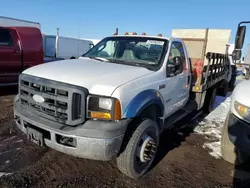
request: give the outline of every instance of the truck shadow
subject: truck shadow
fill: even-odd
[[[174,125],[175,129],[171,129],[166,131],[162,133],[160,140],[160,144],[154,161],[152,166],[151,169],[155,167],[170,151],[174,149],[179,147],[185,141],[187,137],[189,137],[191,133],[193,133],[194,130],[197,125],[198,127],[199,122],[203,120],[204,119],[206,114],[204,113],[203,113],[198,117],[199,121],[192,120],[192,116],[188,116],[185,118],[174,124],[178,125],[180,126],[175,126]]]
[[[9,86],[7,87],[0,87],[0,96],[4,96],[17,94],[18,92],[18,86]]]

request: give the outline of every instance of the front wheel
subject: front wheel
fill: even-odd
[[[159,128],[156,122],[152,120],[148,119],[145,119],[147,120],[142,121],[133,133],[124,150],[117,158],[117,165],[119,170],[126,175],[130,177],[135,179],[139,178],[148,171],[151,166],[156,154],[159,143]]]

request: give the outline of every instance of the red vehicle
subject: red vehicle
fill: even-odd
[[[43,58],[44,56],[43,51],[43,47],[42,36],[41,32],[38,28],[32,27],[0,27],[0,86],[4,86],[15,85],[18,83],[18,76],[23,70],[36,65],[43,63]]]

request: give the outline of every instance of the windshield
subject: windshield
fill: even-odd
[[[109,61],[115,63],[119,63],[137,66],[156,66],[160,64],[162,60],[164,52],[168,42],[166,39],[161,39],[146,37],[109,37],[104,39],[85,54],[84,53],[83,57],[98,58],[104,58]]]

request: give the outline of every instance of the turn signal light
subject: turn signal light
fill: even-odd
[[[111,119],[111,113],[99,112],[91,112],[91,118],[104,119]]]

